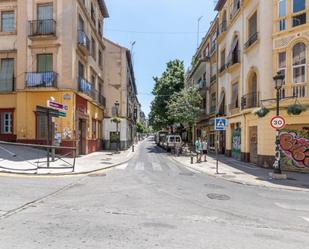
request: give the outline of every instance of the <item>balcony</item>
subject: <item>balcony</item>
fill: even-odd
[[[216,81],[217,77],[216,73],[215,75],[211,76],[210,81],[210,83],[214,83],[212,82]]]
[[[247,49],[252,45],[258,40],[258,32],[256,32],[256,33],[249,37],[248,41],[245,43],[244,48]]]
[[[291,84],[283,85],[281,89],[280,90],[280,98],[282,98],[282,99],[287,97],[292,96],[299,98],[308,98],[309,96],[309,84],[303,83],[298,83],[296,84]],[[274,91],[274,96],[276,96],[276,91]]]
[[[233,65],[240,63],[240,52],[239,50],[235,50],[237,51],[232,51],[234,52],[230,53],[227,59],[227,67],[231,67]]]
[[[54,72],[27,72],[26,75],[25,83],[27,88],[38,87],[42,88],[51,87],[57,87],[57,78],[58,74]]]
[[[46,36],[56,36],[56,21],[52,19],[47,19],[45,20],[37,20],[29,21],[30,29],[29,37]]]
[[[15,91],[15,78],[11,77],[12,78],[1,78],[1,75],[0,77],[0,93],[4,93],[11,92]]]
[[[249,93],[243,96],[241,100],[241,105],[242,109],[246,109],[258,107],[259,105],[259,93],[257,92],[251,92],[253,93]]]
[[[85,79],[83,77],[79,77],[78,80],[78,90],[83,93],[89,96],[90,97],[94,98],[94,96],[93,85]]]
[[[220,35],[225,32],[227,31],[227,21],[222,21],[219,26],[218,30],[219,34]]]
[[[90,50],[90,40],[84,31],[80,30],[78,30],[78,34],[77,41],[78,45],[84,53],[88,54]]]

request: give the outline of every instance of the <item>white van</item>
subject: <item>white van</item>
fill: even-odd
[[[181,145],[182,141],[181,136],[179,135],[168,135],[165,140],[164,143],[163,147],[168,151],[169,151],[173,148],[178,145]]]

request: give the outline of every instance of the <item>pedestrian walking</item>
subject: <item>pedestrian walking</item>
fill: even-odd
[[[202,152],[203,148],[201,139],[200,137],[196,140],[195,145],[195,150],[197,154],[197,163],[201,163]]]
[[[204,162],[207,162],[207,156],[208,148],[208,144],[206,138],[204,138],[202,142],[203,152],[204,158]]]

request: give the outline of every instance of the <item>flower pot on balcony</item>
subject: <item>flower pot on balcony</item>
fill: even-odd
[[[253,114],[258,116],[260,118],[264,117],[270,112],[269,109],[268,109],[264,107],[260,107],[262,108],[258,108],[253,111]]]
[[[287,111],[288,114],[291,115],[299,115],[303,112],[307,110],[307,106],[299,104],[300,103],[295,103],[295,104],[288,106]]]

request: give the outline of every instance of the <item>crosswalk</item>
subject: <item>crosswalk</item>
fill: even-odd
[[[181,169],[181,168],[174,165],[170,165],[164,164],[157,162],[146,162],[148,163],[142,162],[138,162],[134,163],[127,164],[129,163],[127,163],[114,167],[118,170],[125,170],[127,169],[137,171],[145,171],[145,170],[157,172],[172,172],[173,174],[177,174],[187,172],[193,172],[194,174],[198,174],[201,172],[192,169],[186,168],[188,169]]]

